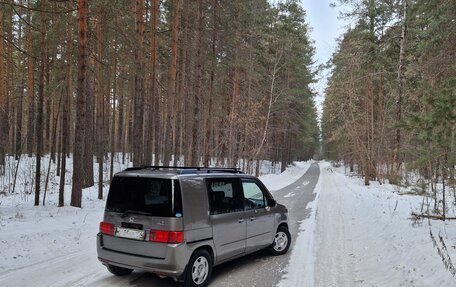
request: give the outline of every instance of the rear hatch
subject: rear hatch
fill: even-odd
[[[100,225],[100,230],[103,234],[103,248],[125,253],[157,258],[165,258],[168,244],[178,244],[183,242],[183,219],[181,195],[179,181],[175,179],[163,178],[153,178],[121,175],[114,177],[110,187],[105,210],[104,220]]]

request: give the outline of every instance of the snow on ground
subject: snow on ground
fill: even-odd
[[[33,183],[34,158],[22,157],[19,169],[15,193],[0,196],[0,274],[66,254],[89,248],[95,250],[95,236],[99,223],[102,219],[104,204],[104,200],[97,200],[98,191],[96,186],[88,188],[83,190],[82,209],[69,206],[71,195],[71,175],[72,160],[68,158],[65,185],[65,207],[57,207],[58,199],[58,192],[60,177],[55,176],[56,166],[52,163],[48,190],[46,197],[46,205],[42,207],[44,188],[44,183],[42,187],[39,206],[34,207],[34,193],[30,194],[30,190],[34,190]],[[96,185],[98,178],[98,164],[94,163],[94,176]],[[116,162],[114,170],[119,171],[127,166]],[[49,157],[43,159],[43,166],[47,171]],[[104,196],[106,195],[109,187],[105,183],[104,188]],[[104,181],[108,182],[108,172],[106,168]],[[43,173],[42,183],[46,177]]]
[[[379,185],[376,181],[365,187],[361,179],[344,175],[343,168],[335,168],[322,161],[320,165],[320,179],[315,189],[316,199],[307,206],[311,211],[309,218],[301,222],[299,235],[296,240],[287,271],[279,286],[456,286],[456,279],[449,272],[455,270],[450,260],[456,261],[456,224],[452,221],[412,221],[410,217],[411,211],[419,211],[423,198],[418,196],[399,194],[405,190],[388,184]],[[66,206],[62,208],[56,207],[59,178],[52,176],[45,206],[33,207],[33,194],[26,194],[32,181],[25,162],[20,168],[16,195],[0,195],[0,279],[10,280],[9,271],[29,267],[32,276],[40,276],[33,273],[33,264],[45,261],[55,264],[78,264],[87,261],[82,270],[99,270],[92,276],[110,276],[95,259],[95,238],[104,208],[104,200],[98,200],[96,187],[83,190],[83,209],[69,207],[71,184],[71,172],[67,175],[66,194]],[[299,162],[279,175],[265,175],[260,178],[270,190],[275,190],[288,185],[303,175],[311,162]],[[70,286],[81,279],[74,276],[84,276],[83,271],[71,277],[66,274],[55,274],[42,274],[55,278],[55,286]],[[14,281],[8,281],[7,286],[21,286]],[[115,170],[123,169],[123,165],[117,164]],[[450,268],[446,270],[442,257]],[[56,169],[51,165],[51,174]],[[108,186],[103,187],[106,195]]]
[[[19,169],[15,194],[0,195],[0,282],[2,277],[8,278],[9,271],[24,268],[32,268],[34,264],[45,261],[54,262],[59,262],[59,258],[74,253],[76,259],[86,256],[91,259],[96,258],[96,239],[99,223],[102,219],[105,202],[97,199],[97,187],[88,188],[83,190],[82,208],[69,207],[71,186],[71,171],[72,163],[70,158],[67,167],[65,194],[65,207],[57,207],[59,181],[59,177],[55,176],[55,165],[51,165],[51,173],[48,192],[45,206],[33,206],[35,196],[29,192],[33,189],[33,158],[23,157]],[[297,162],[281,174],[260,176],[260,178],[268,188],[273,189],[288,185],[305,173],[310,163]],[[55,286],[70,286],[71,281],[62,281],[63,277],[56,276]],[[116,162],[114,172],[118,172],[128,166]],[[97,265],[86,264],[86,268],[103,268],[96,260],[91,260]],[[97,183],[98,164],[94,162],[95,182]],[[44,158],[43,163],[44,168],[48,166],[49,158]],[[109,187],[105,184],[104,191],[105,198]],[[107,172],[105,168],[105,182],[108,183]],[[14,282],[9,282],[10,286],[20,286]],[[77,264],[82,263],[74,261],[67,264]],[[0,181],[7,182],[4,176]],[[73,279],[70,275],[66,280]],[[41,205],[43,196],[39,199]],[[45,175],[41,180],[45,181]],[[108,275],[107,271],[102,273]],[[45,274],[41,276],[49,276]]]
[[[329,163],[320,163],[320,178],[316,188],[316,200],[308,206],[312,211],[310,217],[302,223],[287,271],[279,286],[456,286],[456,279],[451,273],[454,268],[450,260],[456,261],[456,225],[454,221],[446,222],[425,220],[418,222],[410,220],[411,212],[420,210],[423,197],[400,194],[401,190],[397,187],[387,184],[380,185],[372,181],[370,186],[364,186],[361,178],[351,178],[343,174],[343,168],[332,168]],[[443,261],[447,261],[448,270]]]
[[[260,176],[260,180],[267,186],[269,190],[274,191],[282,188],[292,183],[298,179],[303,176],[313,162],[312,160],[304,162],[294,162],[294,165],[288,167],[283,173],[279,174],[268,174]]]

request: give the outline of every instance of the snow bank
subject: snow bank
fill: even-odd
[[[84,190],[84,198],[83,203],[85,207],[81,209],[66,206],[58,208],[54,205],[32,207],[30,202],[10,207],[0,207],[0,273],[29,265],[58,256],[87,248],[94,249],[95,243],[94,235],[98,229],[98,225],[102,218],[104,202],[96,199],[98,191],[94,188]]]
[[[83,189],[82,202],[83,209],[70,207],[72,170],[72,158],[67,159],[67,168],[65,184],[65,207],[57,207],[58,199],[58,193],[60,177],[56,176],[56,164],[51,164],[48,188],[45,206],[34,206],[34,194],[29,192],[34,190],[34,166],[35,158],[30,158],[23,155],[19,166],[15,193],[0,197],[0,275],[9,271],[28,266],[60,256],[86,249],[95,250],[95,235],[98,231],[98,224],[102,220],[105,201],[98,199],[98,186]],[[42,187],[40,199],[40,204],[42,204],[44,192],[44,182],[49,160],[49,155],[43,159],[42,182]],[[108,165],[104,164],[104,195],[107,195],[109,178]],[[116,162],[113,169],[116,172],[126,168],[127,164]],[[96,186],[98,179],[98,164],[94,162],[94,177]],[[7,182],[8,173],[0,179]]]
[[[292,183],[304,175],[310,166],[314,161],[310,160],[305,162],[294,162],[294,165],[288,167],[285,171],[280,174],[267,174],[259,177],[261,181],[265,184],[268,189],[272,191],[280,189]]]

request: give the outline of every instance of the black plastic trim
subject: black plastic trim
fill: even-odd
[[[211,240],[214,238],[212,237],[207,237],[209,238],[202,239],[191,241],[185,242],[188,244],[192,244],[201,242],[209,240]]]

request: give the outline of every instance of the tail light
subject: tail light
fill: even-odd
[[[115,229],[114,225],[106,222],[100,222],[100,232],[103,234],[109,235],[113,236],[114,235],[114,231]]]
[[[182,231],[172,231],[154,230],[150,230],[150,232],[149,241],[153,242],[168,243],[173,244],[182,243],[184,240],[184,232]]]

